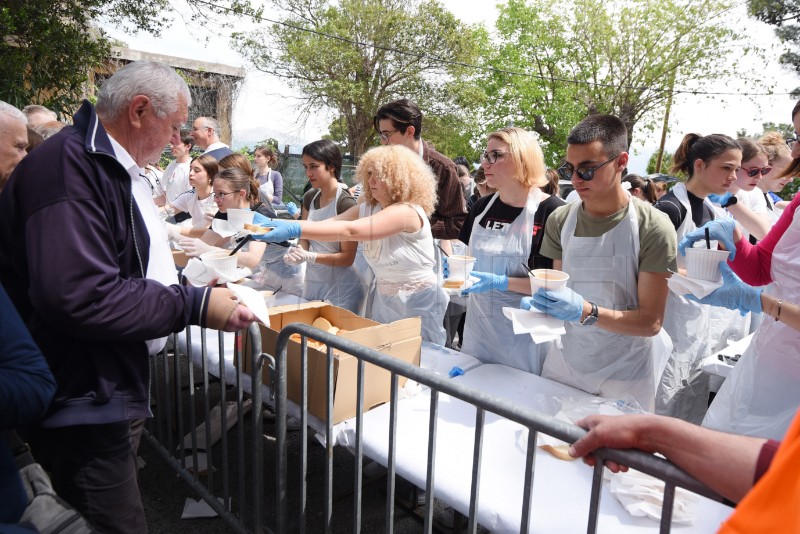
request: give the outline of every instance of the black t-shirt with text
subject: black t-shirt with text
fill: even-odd
[[[563,200],[556,196],[550,196],[539,204],[538,208],[534,215],[534,224],[531,231],[532,239],[531,254],[528,261],[528,265],[530,269],[552,268],[553,260],[540,255],[539,252],[544,234],[545,223],[549,215],[557,208],[565,204]],[[511,224],[522,214],[523,208],[510,206],[502,202],[499,197],[479,223],[481,227],[496,230],[500,233],[506,226]],[[459,234],[459,240],[468,245],[475,220],[486,208],[493,195],[487,195],[477,200],[470,210]]]

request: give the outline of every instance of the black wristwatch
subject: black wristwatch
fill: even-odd
[[[590,302],[591,307],[591,311],[580,323],[581,325],[586,326],[591,326],[595,324],[598,320],[598,308],[596,304]]]
[[[720,206],[723,208],[729,208],[729,207],[737,204],[738,203],[738,199],[737,197],[732,195],[725,203]]]

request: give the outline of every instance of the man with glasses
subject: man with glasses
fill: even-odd
[[[229,146],[221,142],[219,135],[221,128],[219,123],[216,119],[209,117],[198,117],[193,123],[190,136],[194,139],[194,145],[204,150],[203,155],[210,155],[219,161],[226,156],[233,153]]]
[[[434,212],[429,218],[434,239],[446,240],[457,239],[466,216],[464,197],[454,162],[434,149],[432,145],[423,141],[421,135],[423,115],[419,107],[408,99],[400,99],[381,106],[374,117],[374,127],[379,132],[381,143],[385,145],[404,145],[420,155],[430,167],[437,179],[437,189],[438,203]]]
[[[608,115],[593,115],[583,120],[569,134],[565,163],[557,170],[563,179],[570,179],[581,200],[559,208],[547,219],[541,254],[554,259],[554,267],[570,274],[568,287],[554,291],[540,290],[531,297],[522,298],[522,308],[535,308],[565,321],[567,332],[562,338],[563,348],[556,347],[546,358],[542,376],[603,396],[616,399],[633,398],[646,410],[653,411],[655,404],[655,389],[672,348],[669,338],[661,329],[668,289],[666,281],[670,270],[676,270],[676,236],[668,218],[648,204],[630,196],[621,184],[622,172],[628,163],[626,126],[619,118]]]

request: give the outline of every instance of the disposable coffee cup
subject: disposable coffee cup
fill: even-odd
[[[447,259],[449,267],[449,274],[448,279],[453,280],[459,280],[466,281],[469,277],[469,273],[473,270],[476,258],[471,256],[454,255],[450,255]]]
[[[565,287],[569,279],[569,275],[562,271],[551,269],[534,269],[529,275],[531,288],[531,292],[535,293],[539,288],[543,288],[547,290],[556,290]]]
[[[236,256],[230,256],[229,252],[221,251],[211,251],[200,256],[201,261],[209,268],[215,270],[217,273],[226,277],[230,277],[234,276],[237,268],[237,260]]]
[[[686,248],[686,263],[687,275],[689,278],[714,282],[719,282],[723,279],[721,273],[719,266],[720,262],[727,259],[729,254],[728,251],[714,249],[698,248]]]
[[[249,209],[228,209],[226,212],[229,225],[239,231],[243,230],[245,224],[253,224],[254,216],[254,212]]]

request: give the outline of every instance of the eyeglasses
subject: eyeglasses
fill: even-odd
[[[400,130],[393,130],[389,131],[383,131],[379,132],[381,141],[385,143],[388,143],[390,138],[393,134],[398,132]]]
[[[760,174],[763,176],[765,176],[771,172],[772,168],[771,166],[767,166],[762,168],[757,168],[747,169],[741,168],[740,170],[744,172],[748,176],[752,178]]]
[[[793,149],[795,145],[798,141],[799,140],[797,136],[794,137],[786,140],[786,142],[787,146],[791,149]]]
[[[234,194],[242,190],[236,190],[238,191],[228,192],[219,192],[213,193],[213,198],[216,200],[224,200],[225,197],[231,194]]]
[[[506,152],[495,150],[490,151],[484,151],[481,157],[481,161],[490,164],[495,164],[498,158],[502,158],[506,153]]]
[[[567,180],[571,180],[573,173],[578,175],[579,178],[584,181],[591,181],[593,178],[596,171],[616,159],[621,154],[617,154],[606,161],[594,167],[576,169],[571,163],[565,162],[562,166],[557,169],[557,171],[561,179]]]

